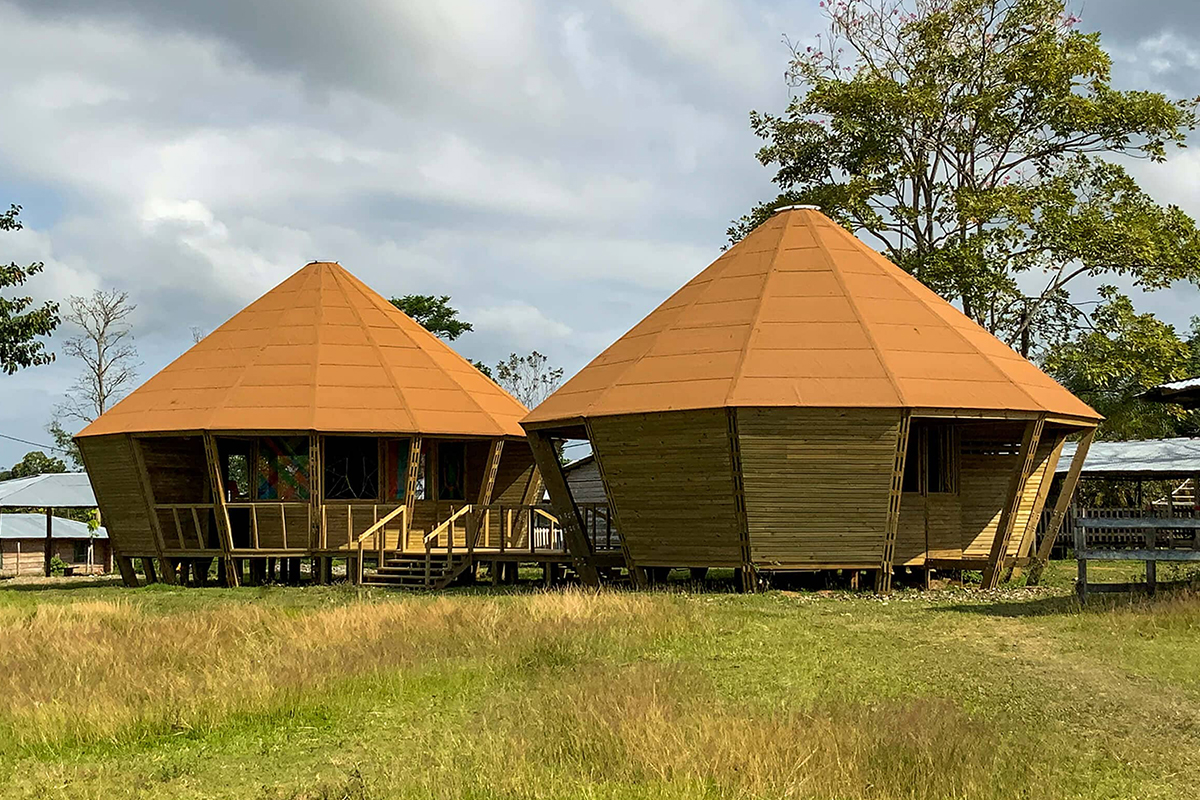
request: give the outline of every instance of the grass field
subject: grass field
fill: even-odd
[[[0,583],[0,795],[17,797],[442,798],[610,798],[761,797],[818,798],[1186,798],[1200,796],[1200,595],[1178,594],[1150,601],[1106,596],[1081,611],[1070,596],[1071,565],[1054,565],[1048,588],[895,594],[885,599],[836,593],[559,592],[467,590],[436,596],[413,596],[341,587],[221,589],[122,588],[89,582]]]

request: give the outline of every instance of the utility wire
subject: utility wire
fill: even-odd
[[[70,455],[71,451],[60,447],[38,443],[1,433],[0,438],[5,439],[40,448],[52,450]]]

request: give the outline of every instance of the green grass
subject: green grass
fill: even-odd
[[[1200,796],[1200,595],[1104,596],[1080,610],[1072,597],[1073,563],[1053,565],[1044,588],[981,592],[953,588],[924,594],[904,590],[884,598],[838,592],[694,593],[681,584],[652,593],[465,589],[439,596],[413,596],[345,587],[129,590],[88,581],[0,584],[0,795],[17,797],[444,798],[680,798],[689,797],[906,798],[1183,798]],[[1113,563],[1093,578],[1125,580],[1140,567]]]

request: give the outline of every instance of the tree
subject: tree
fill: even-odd
[[[6,480],[48,474],[62,473],[66,471],[66,466],[61,459],[48,456],[43,451],[30,451],[16,464],[10,470],[0,470],[0,480]]]
[[[37,307],[33,306],[33,298],[28,296],[8,298],[0,296],[0,371],[11,375],[21,368],[47,364],[54,360],[54,354],[46,351],[44,343],[37,338],[50,335],[59,323],[58,304],[48,301]],[[23,285],[28,279],[42,271],[45,266],[41,261],[22,267],[15,263],[0,266],[0,290]],[[22,228],[19,218],[21,207],[14,204],[6,212],[0,213],[0,231],[16,231]]]
[[[1103,301],[1090,316],[1094,329],[1054,349],[1045,360],[1046,370],[1066,387],[1106,417],[1099,431],[1103,439],[1158,438],[1194,434],[1200,426],[1200,414],[1185,411],[1177,405],[1147,402],[1137,399],[1138,395],[1157,384],[1187,377],[1197,354],[1191,343],[1180,338],[1173,327],[1148,314],[1137,314],[1130,300],[1112,287],[1101,287],[1100,292]]]
[[[527,357],[512,353],[507,360],[497,363],[494,373],[496,382],[527,407],[532,408],[539,404],[560,385],[564,372],[562,367],[548,367],[548,357],[533,350]]]
[[[416,295],[409,294],[402,297],[394,297],[389,301],[399,309],[432,333],[448,341],[453,341],[465,333],[473,330],[471,323],[459,319],[457,310],[449,305],[450,296]]]
[[[1077,278],[1123,275],[1144,290],[1160,289],[1177,280],[1200,281],[1200,236],[1192,219],[1177,207],[1157,205],[1113,157],[1165,161],[1168,146],[1181,146],[1196,122],[1197,98],[1173,102],[1157,92],[1114,90],[1110,84],[1111,59],[1095,34],[1080,33],[1063,0],[851,0],[824,3],[830,29],[812,47],[793,46],[787,79],[797,93],[783,115],[751,112],[752,130],[766,142],[757,155],[782,193],[730,226],[730,241],[738,240],[783,204],[814,203],[844,226],[882,249],[890,258],[1025,355],[1072,336],[1085,315],[1068,290]]]
[[[80,334],[66,341],[63,346],[63,352],[82,361],[85,369],[68,392],[68,399],[57,409],[61,416],[89,422],[100,416],[130,388],[136,377],[137,354],[128,320],[136,306],[129,302],[127,293],[115,290],[96,291],[89,297],[71,296],[66,320],[81,330]]]
[[[70,460],[72,469],[77,471],[85,469],[79,448],[72,436],[62,425],[60,420],[56,418],[47,425],[46,431],[54,440],[57,450]]]

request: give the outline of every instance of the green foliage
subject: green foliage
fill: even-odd
[[[409,294],[402,297],[393,297],[390,302],[395,306],[432,333],[450,342],[458,338],[463,334],[474,329],[471,323],[459,319],[457,310],[449,305],[450,296],[446,295],[441,296]]]
[[[68,565],[58,554],[53,554],[50,563],[51,576],[61,577],[65,575],[65,571]]]
[[[1200,236],[1192,219],[1175,206],[1161,207],[1143,192],[1123,167],[1102,157],[1117,155],[1164,161],[1168,147],[1180,147],[1196,122],[1197,99],[1173,101],[1156,92],[1115,90],[1110,84],[1111,59],[1095,34],[1081,34],[1062,0],[851,0],[826,4],[830,30],[811,47],[795,47],[787,76],[798,93],[783,114],[751,113],[752,128],[765,142],[758,160],[773,168],[780,195],[730,226],[730,240],[737,241],[781,205],[806,202],[818,206],[1024,354],[1070,337],[1085,315],[1070,297],[1069,284],[1079,276],[1126,276],[1140,288],[1159,289],[1178,279],[1200,282]],[[1040,290],[1028,295],[1017,282],[1023,274],[1039,274]]]
[[[47,364],[54,360],[54,354],[46,351],[44,343],[37,338],[50,335],[59,323],[58,304],[48,301],[38,307],[33,306],[33,298],[28,296],[6,297],[0,296],[0,371],[11,375],[21,368]],[[38,262],[23,267],[13,263],[0,266],[0,288],[21,286],[29,279],[43,270],[45,264]],[[0,231],[16,231],[22,228],[19,218],[20,206],[13,204],[6,212],[0,213]]]
[[[41,451],[30,451],[9,470],[0,470],[0,480],[30,477],[43,474],[53,474],[66,472],[66,465],[61,459],[48,456]]]
[[[1052,350],[1043,365],[1058,381],[1106,417],[1100,429],[1101,438],[1116,439],[1158,438],[1192,434],[1200,430],[1200,415],[1186,412],[1177,405],[1145,402],[1136,397],[1156,384],[1188,377],[1198,354],[1191,341],[1182,340],[1171,325],[1162,322],[1149,313],[1138,314],[1129,298],[1108,286],[1099,289],[1103,300],[1091,315],[1093,329]]]
[[[78,446],[69,432],[63,428],[58,419],[53,419],[45,429],[53,439],[58,451],[64,455],[70,462],[71,469],[77,471],[85,469]]]

